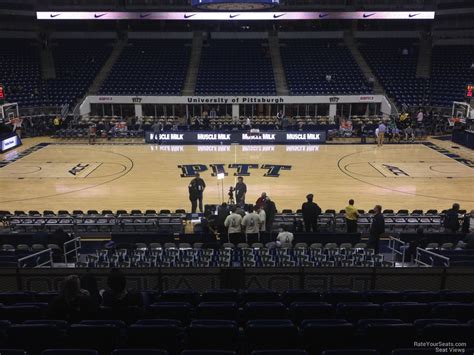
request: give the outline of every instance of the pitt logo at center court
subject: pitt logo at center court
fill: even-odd
[[[231,169],[235,169],[233,176],[250,176],[250,169],[262,169],[267,171],[262,175],[265,177],[279,177],[282,170],[291,170],[291,165],[263,164],[261,165],[257,164],[228,164],[227,168]],[[207,171],[208,167],[204,164],[188,164],[184,165],[178,165],[182,172],[180,175],[182,177],[193,177],[200,173]],[[224,174],[224,176],[228,176],[228,172],[226,170],[226,164],[210,164],[209,166],[212,171],[211,176],[217,176],[217,174]]]

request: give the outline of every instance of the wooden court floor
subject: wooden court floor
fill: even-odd
[[[436,141],[434,147],[421,144],[409,145],[386,145],[381,148],[371,145],[339,145],[329,144],[317,146],[165,146],[138,144],[78,144],[42,139],[26,139],[23,147],[0,156],[0,210],[19,210],[128,209],[173,209],[190,207],[187,186],[190,178],[181,176],[184,170],[178,166],[199,166],[207,185],[203,203],[221,203],[222,189],[212,171],[211,165],[222,164],[227,174],[223,181],[225,201],[229,186],[235,184],[237,168],[228,168],[233,164],[250,164],[249,175],[244,177],[248,187],[247,202],[253,203],[263,190],[274,200],[279,210],[283,208],[298,209],[308,193],[314,193],[316,202],[324,209],[342,209],[350,198],[356,199],[356,207],[368,210],[376,204],[392,209],[446,209],[454,202],[459,202],[464,209],[474,209],[474,168],[472,151],[464,148],[456,152],[449,149],[454,143]],[[448,153],[459,154],[466,159],[462,160]],[[439,152],[443,144],[449,151]]]

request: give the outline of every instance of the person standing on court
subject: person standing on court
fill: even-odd
[[[265,229],[270,233],[272,232],[272,228],[275,218],[277,211],[277,209],[275,204],[267,195],[263,207],[263,209],[265,213],[266,219],[266,224]]]
[[[235,244],[237,244],[241,242],[241,233],[242,217],[240,214],[236,213],[237,207],[232,205],[231,210],[231,214],[227,216],[224,222],[224,226],[228,228],[227,230],[228,234],[228,242]]]
[[[266,192],[262,192],[261,196],[256,200],[255,206],[259,208],[263,207],[266,201],[267,197],[267,196]]]
[[[197,208],[197,204],[199,201],[199,210],[202,214],[203,210],[203,193],[205,189],[206,185],[203,179],[201,178],[199,173],[196,173],[195,178],[191,180],[190,184],[188,185],[189,195],[190,200],[192,205],[192,213],[195,213]]]
[[[374,214],[372,218],[372,221],[369,232],[370,233],[368,241],[368,247],[374,249],[376,254],[380,253],[379,252],[379,247],[380,239],[381,235],[385,232],[385,226],[384,217],[382,213],[382,208],[379,204],[374,207]]]
[[[357,233],[357,220],[359,215],[358,211],[354,206],[354,201],[355,200],[351,199],[349,200],[349,204],[345,209],[345,216],[347,228],[347,233]]]
[[[381,121],[377,129],[377,144],[379,147],[383,146],[385,135],[387,128],[383,121]]]
[[[261,235],[265,233],[266,229],[266,213],[263,207],[259,208],[255,207],[255,208],[260,219],[260,233]]]
[[[459,214],[460,206],[457,202],[452,205],[452,208],[448,210],[445,214],[444,221],[444,225],[445,229],[449,232],[455,233],[460,229]]]
[[[322,213],[321,208],[317,204],[313,202],[314,194],[308,194],[306,197],[308,201],[302,204],[302,212],[305,229],[306,232],[318,232],[318,216]]]
[[[238,180],[235,187],[236,204],[239,206],[244,207],[245,205],[245,198],[247,190],[247,186],[246,185],[243,181],[244,181],[244,178],[240,176],[237,180]]]
[[[245,215],[242,221],[242,225],[244,228],[247,243],[251,244],[259,241],[259,237],[260,225],[261,224],[259,214],[255,213],[255,209],[253,206],[249,208],[249,213]]]

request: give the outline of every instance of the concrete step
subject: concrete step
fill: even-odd
[[[281,57],[279,40],[277,35],[273,33],[269,33],[268,39],[270,55],[271,57],[272,63],[277,94],[282,96],[289,95],[289,91],[286,79],[286,76]]]
[[[430,79],[431,75],[432,48],[432,40],[428,35],[423,35],[420,40],[420,44],[417,65],[416,76],[417,78]]]
[[[49,48],[41,48],[40,51],[41,73],[42,78],[43,80],[54,79],[56,78],[55,65],[54,59],[51,48],[47,47]]]
[[[87,92],[87,95],[97,95],[100,89],[113,67],[116,62],[120,56],[123,50],[127,44],[127,39],[120,39],[115,42],[114,47],[108,59],[97,75]]]
[[[182,91],[182,95],[189,96],[194,95],[195,91],[201,55],[203,43],[203,32],[194,32],[192,44],[191,56],[187,72],[185,83]]]

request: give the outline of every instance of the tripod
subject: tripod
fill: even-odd
[[[228,203],[229,205],[233,205],[235,204],[234,195],[233,191],[234,191],[232,187],[231,187],[228,193]]]

